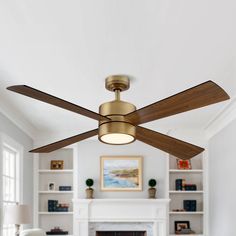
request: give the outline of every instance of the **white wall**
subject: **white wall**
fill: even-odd
[[[32,154],[28,153],[29,150],[32,149],[33,145],[33,140],[27,135],[22,131],[13,123],[7,118],[2,114],[0,112],[0,133],[2,133],[8,136],[12,139],[18,143],[24,148],[23,153],[23,171],[22,169],[23,177],[23,192],[22,199],[25,204],[29,204],[32,208],[33,210],[33,159]],[[1,191],[1,187],[0,190],[0,194],[2,195]]]
[[[157,149],[150,146],[137,141],[131,144],[127,145],[117,146],[113,146],[107,145],[102,143],[97,140],[89,140],[78,143],[78,188],[79,186],[78,195],[79,198],[85,198],[85,188],[86,190],[85,180],[88,178],[93,178],[95,181],[95,186],[94,186],[96,198],[148,198],[147,188],[148,190],[148,181],[151,177],[157,179],[157,192],[158,198],[164,198],[167,184],[166,181],[167,155],[163,152]],[[99,184],[100,184],[100,156],[105,156],[114,155],[139,155],[143,156],[143,192],[101,192]]]
[[[210,214],[209,219],[210,236],[227,236],[236,235],[235,219],[236,205],[236,186],[235,182],[236,178],[236,153],[235,149],[236,145],[236,119],[218,133],[212,138],[210,139],[209,146],[209,205]]]

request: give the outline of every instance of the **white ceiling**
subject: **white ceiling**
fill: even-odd
[[[101,0],[97,1],[85,0],[68,1],[58,0],[14,0],[10,1],[4,0],[0,2],[0,99],[9,107],[17,112],[19,116],[23,117],[37,129],[39,135],[52,133],[59,137],[76,134],[97,127],[97,122],[88,118],[9,92],[4,88],[16,84],[25,84],[96,111],[101,103],[112,99],[113,95],[104,89],[104,77],[113,74],[126,74],[132,76],[131,89],[123,94],[123,98],[135,104],[139,108],[196,85],[210,79],[215,81],[226,90],[232,96],[236,95],[236,65],[235,61],[236,17],[236,2],[228,0],[223,1],[217,0],[148,0]],[[146,125],[157,130],[163,127],[176,127],[203,128],[227,103],[222,103],[205,108],[153,122]]]

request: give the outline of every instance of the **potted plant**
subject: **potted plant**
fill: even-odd
[[[88,188],[86,190],[86,198],[88,199],[92,199],[93,197],[93,192],[94,192],[93,188],[90,187],[92,187],[94,183],[93,179],[87,179],[86,182],[86,184]]]
[[[149,194],[149,198],[156,198],[156,188],[155,187],[157,183],[155,179],[150,179],[148,183],[148,184],[150,188],[148,190]]]

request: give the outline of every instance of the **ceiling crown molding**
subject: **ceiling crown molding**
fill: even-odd
[[[36,129],[30,122],[25,119],[15,111],[12,109],[6,104],[1,101],[0,102],[0,113],[1,113],[5,116],[12,122],[20,129],[30,137],[30,138],[34,139],[36,135]]]
[[[234,96],[224,108],[207,124],[204,129],[205,129],[207,139],[209,140],[210,139],[219,132],[231,122],[236,119],[236,96]]]

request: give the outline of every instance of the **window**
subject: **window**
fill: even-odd
[[[6,205],[12,204],[16,204],[20,199],[20,173],[19,175],[20,169],[20,152],[15,149],[11,146],[3,142],[2,147],[2,172],[1,170],[2,176],[2,199],[3,207]],[[5,236],[11,236],[15,234],[15,226],[13,225],[3,225],[2,230],[2,235]]]

